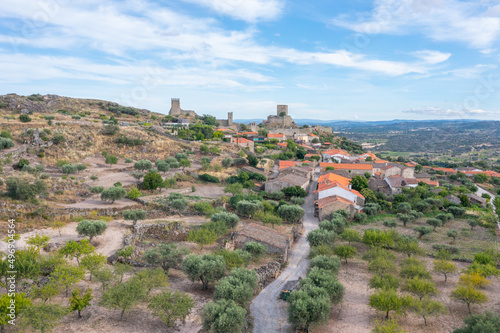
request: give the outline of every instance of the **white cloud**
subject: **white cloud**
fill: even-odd
[[[221,68],[239,62],[263,65],[278,65],[284,62],[300,65],[324,64],[373,72],[391,76],[405,75],[411,73],[424,73],[429,70],[429,66],[446,59],[450,55],[435,51],[424,51],[416,56],[421,60],[414,62],[392,61],[370,58],[364,55],[343,51],[334,50],[330,52],[308,52],[291,48],[263,45],[255,41],[255,30],[233,31],[223,30],[213,19],[199,19],[176,13],[169,9],[144,1],[127,0],[119,4],[111,0],[104,0],[93,6],[80,2],[73,2],[53,8],[41,22],[33,21],[39,11],[36,0],[4,0],[0,6],[0,17],[23,19],[16,36],[0,35],[0,42],[11,43],[14,49],[23,46],[60,49],[70,51],[83,45],[112,56],[126,59],[134,57],[133,52],[147,52],[147,58],[176,62],[182,66],[188,61],[192,67],[206,64]],[[266,2],[253,0],[244,5],[258,8],[261,4],[263,12],[267,5],[277,7],[278,1]],[[35,26],[34,30],[29,34],[23,33],[25,26]],[[25,8],[34,8],[31,12]],[[219,4],[224,2],[214,1]]]
[[[451,55],[451,53],[444,53],[437,51],[425,50],[421,50],[423,51],[418,51],[413,54],[417,57],[420,58],[429,64],[437,64],[445,61],[448,60]]]
[[[430,116],[436,116],[450,118],[480,117],[484,117],[488,116],[499,115],[500,111],[487,111],[480,109],[446,109],[435,107],[425,107],[421,108],[414,108],[409,110],[401,111],[404,113],[409,113]]]
[[[373,10],[369,13],[359,13],[356,18],[340,16],[331,21],[332,24],[358,32],[368,34],[386,33],[391,34],[409,34],[418,31],[437,41],[446,41],[461,42],[478,49],[487,49],[498,40],[500,33],[500,10],[495,10],[491,7],[487,11],[479,1],[439,0],[376,0]]]
[[[276,19],[281,14],[283,7],[282,1],[274,0],[183,0],[185,1],[198,4],[211,9],[218,13],[232,17],[239,20],[243,20],[248,22],[252,22]]]

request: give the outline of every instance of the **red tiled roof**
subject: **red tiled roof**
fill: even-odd
[[[419,180],[419,182],[423,182],[431,186],[439,186],[439,182],[437,181],[433,181]]]
[[[279,163],[279,170],[290,167],[296,166],[296,161],[284,161],[280,160]]]
[[[268,136],[266,137],[271,138],[283,138],[287,137],[285,135],[280,133],[281,134],[268,134]]]
[[[320,165],[321,168],[325,168],[329,166],[334,167],[336,171],[337,170],[373,170],[373,165],[371,164],[353,164],[345,163],[347,164],[341,163],[331,163],[321,162]]]
[[[258,135],[258,132],[243,132],[240,134],[245,135]]]
[[[328,150],[323,152],[323,154],[327,154],[331,156],[334,155],[338,154],[348,156],[350,156],[350,154],[343,150],[339,149],[334,149],[332,150]]]
[[[318,208],[323,208],[337,201],[343,202],[351,205],[355,205],[355,203],[354,202],[338,196],[329,196],[331,197],[326,197],[316,201],[315,202],[318,206]]]
[[[231,142],[234,143],[253,143],[253,141],[243,138],[232,138]]]
[[[318,184],[324,183],[328,181],[333,182],[335,181],[347,187],[349,185],[350,181],[350,179],[336,174],[330,173],[329,173],[319,177],[318,182]]]

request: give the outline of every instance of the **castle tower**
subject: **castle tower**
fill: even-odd
[[[233,112],[228,112],[228,126],[232,126],[233,124]]]
[[[169,115],[179,115],[181,112],[180,103],[180,99],[178,98],[172,98],[171,101],[171,108],[169,112]]]
[[[277,114],[279,117],[281,113],[285,113],[285,116],[288,116],[288,105],[277,105]]]

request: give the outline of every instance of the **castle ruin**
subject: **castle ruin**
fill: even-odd
[[[171,101],[171,108],[169,112],[169,115],[179,117],[179,116],[190,117],[196,117],[197,115],[195,111],[191,110],[184,110],[180,108],[180,99],[178,98],[172,98]]]
[[[228,112],[228,116],[227,120],[223,119],[219,119],[215,120],[219,123],[219,126],[224,127],[229,127],[229,128],[235,125],[238,125],[233,122],[233,112]]]
[[[265,127],[269,129],[284,128],[298,128],[299,126],[293,121],[292,117],[288,115],[288,105],[277,105],[277,111],[276,115],[269,115],[265,123]]]

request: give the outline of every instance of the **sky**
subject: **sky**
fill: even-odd
[[[298,119],[353,120],[428,119],[500,119],[500,0],[313,0],[162,0],[1,0],[0,5],[0,94],[14,93],[25,95],[36,93],[106,100],[168,114],[171,98],[180,98],[182,108],[223,118],[232,110],[235,119],[263,118],[276,113],[276,104],[288,104],[290,116]]]

